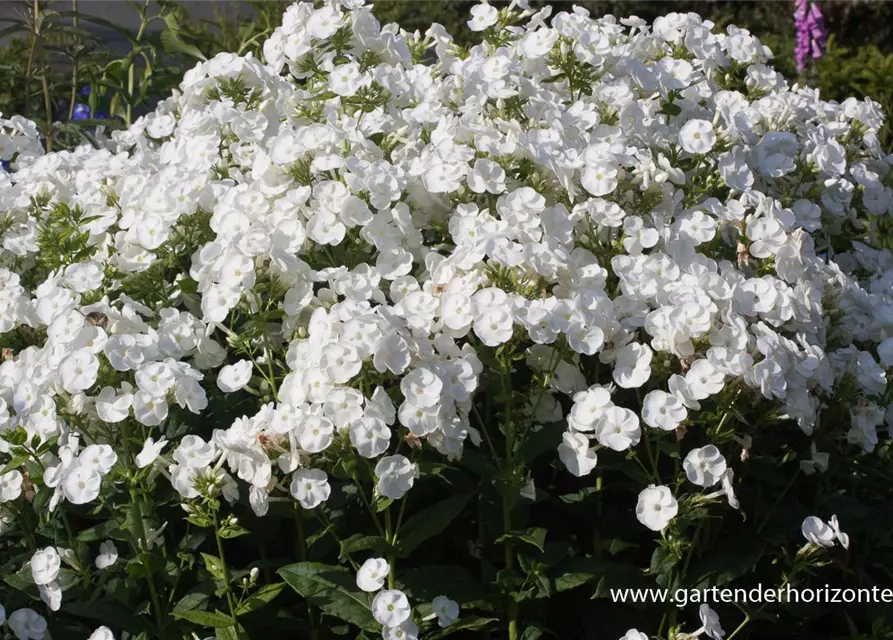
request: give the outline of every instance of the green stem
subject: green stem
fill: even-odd
[[[761,524],[757,528],[757,534],[761,533],[761,532],[769,521],[772,514],[777,507],[791,488],[798,477],[800,473],[799,467],[792,476],[790,480],[784,489],[779,495],[767,513]]]
[[[509,640],[518,640],[519,636],[518,619],[518,604],[513,598],[509,600],[508,611],[508,634]],[[514,561],[513,546],[510,541],[506,541],[505,546],[505,561],[506,569],[510,571],[514,568]],[[511,529],[511,516],[510,507],[507,500],[503,500],[503,526],[504,532],[508,533]]]
[[[138,540],[138,554],[143,565],[148,571],[149,564],[147,560],[149,553],[147,536],[139,499],[136,492],[136,488],[131,484],[129,490]],[[146,578],[150,594],[152,604],[156,617],[159,634],[163,638],[164,615],[160,600],[152,574],[149,571]]]
[[[355,473],[353,476],[353,480],[356,486],[362,501],[366,507],[379,534],[379,535],[387,540],[387,535],[378,518],[375,510],[366,495]]]
[[[727,640],[731,640],[751,621],[749,614],[746,614],[745,618],[742,622],[727,638]]]
[[[133,95],[135,79],[135,60],[136,56],[132,56],[128,70],[128,92],[126,110],[126,123],[128,127],[132,124],[132,113]],[[150,0],[146,0],[145,5],[140,14],[140,25],[134,41],[138,44],[141,39],[144,31],[148,23],[146,20],[146,14],[148,11]]]
[[[299,557],[302,563],[307,561],[307,549],[306,540],[303,522],[303,514],[299,509],[301,508],[295,503],[293,511],[298,533]],[[306,605],[307,609],[308,621],[310,627],[312,640],[318,639],[318,632],[312,604],[308,599]]]
[[[336,531],[334,526],[325,514],[314,508],[313,512],[323,525],[325,530],[329,533],[338,545],[339,549],[343,547],[342,542]],[[345,553],[344,556],[351,565],[354,571],[359,571],[360,566],[352,557],[349,553]]]
[[[501,385],[506,404],[505,417],[505,433],[506,441],[505,470],[510,476],[514,475],[515,468],[514,463],[515,437],[512,411],[511,367],[512,357],[510,351],[502,365]],[[518,603],[511,597],[508,606],[508,634],[509,640],[518,640],[519,636],[518,609]],[[503,497],[503,528],[505,535],[512,530],[511,507],[508,497]],[[514,567],[514,551],[512,542],[507,540],[504,547],[506,570],[511,571]]]
[[[68,119],[70,122],[73,118],[77,92],[78,68],[78,49],[75,49],[72,58],[72,72],[71,89],[69,110]],[[72,25],[74,29],[78,29],[78,9],[77,0],[72,0]]]
[[[388,547],[387,558],[389,567],[388,578],[388,589],[395,589],[395,559],[394,546],[396,543],[396,533],[392,528],[392,523],[390,511],[390,506],[385,511],[385,542]]]
[[[226,561],[224,552],[217,513],[217,509],[212,509],[213,524],[218,553],[223,569],[223,574],[224,588],[230,615],[234,624],[236,623],[237,619],[230,582],[230,576],[228,567]]]
[[[476,405],[472,405],[472,411],[476,416],[481,427],[481,431],[487,444],[491,454],[498,468],[500,467],[500,459],[494,446],[487,427],[487,422],[481,414]]]

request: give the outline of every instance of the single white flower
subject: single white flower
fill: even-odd
[[[140,452],[135,459],[137,467],[141,469],[146,467],[153,463],[160,455],[163,449],[168,443],[167,439],[162,438],[156,443],[152,437],[148,437],[145,442]]]
[[[721,480],[727,469],[726,461],[715,445],[708,445],[704,447],[692,449],[683,461],[683,467],[690,482],[702,487],[711,487]]]
[[[326,473],[320,469],[311,469],[301,468],[294,473],[290,487],[290,492],[293,497],[298,500],[302,507],[306,509],[312,509],[328,499],[331,492],[331,487]]]
[[[101,626],[94,631],[89,637],[88,640],[115,640],[114,636],[111,630],[107,627]]]
[[[459,616],[459,607],[458,603],[442,595],[434,598],[432,602],[432,607],[434,612],[437,617],[438,623],[441,628],[447,627],[457,620]]]
[[[378,593],[373,600],[371,607],[375,620],[384,626],[389,627],[397,626],[409,619],[411,610],[408,600],[404,593],[398,590],[383,590]]]
[[[696,634],[704,633],[713,640],[722,640],[726,634],[720,625],[718,614],[707,604],[705,603],[700,605],[699,610],[699,616],[701,620],[702,626]]]
[[[241,360],[233,364],[222,367],[218,373],[217,382],[218,388],[225,393],[230,393],[238,391],[244,388],[250,380],[253,368],[251,361],[247,360]]]
[[[65,475],[62,485],[63,491],[66,499],[75,505],[85,504],[94,500],[98,497],[100,491],[102,475],[98,470],[89,467],[85,465],[77,465]]]
[[[678,512],[678,503],[669,488],[665,486],[651,485],[640,492],[636,509],[636,514],[639,521],[653,531],[660,531],[665,528]]]
[[[401,455],[394,455],[381,458],[375,468],[375,473],[378,478],[377,491],[381,495],[388,498],[399,499],[413,486],[417,472],[414,466],[407,458]]]
[[[55,581],[45,584],[38,585],[39,594],[43,602],[47,604],[48,608],[52,611],[57,611],[61,608],[62,598],[62,590],[59,584]]]
[[[118,558],[118,551],[112,540],[108,540],[101,543],[99,555],[95,559],[95,566],[101,570],[114,565]]]
[[[836,515],[832,515],[829,524],[835,535],[835,537],[845,549],[849,549],[850,537],[840,529],[839,523]]]
[[[23,476],[18,470],[13,470],[1,475],[0,476],[0,503],[5,502],[9,502],[17,499],[22,494]]]
[[[816,516],[809,516],[803,522],[801,526],[802,533],[809,543],[824,547],[833,547],[836,536],[834,529]]]
[[[30,566],[33,582],[37,585],[46,585],[54,581],[58,577],[61,566],[61,557],[55,547],[47,547],[34,553],[30,561]]]
[[[356,582],[358,587],[362,590],[368,592],[375,592],[379,590],[383,587],[389,573],[390,569],[389,565],[385,559],[381,558],[369,558],[361,566],[357,573]]]
[[[490,4],[480,4],[472,7],[470,11],[472,18],[466,23],[470,30],[477,32],[482,31],[496,23],[498,18],[498,10]]]
[[[701,155],[705,154],[712,150],[716,142],[716,136],[712,124],[708,121],[695,119],[688,122],[680,129],[679,136],[680,145],[685,150],[692,154]]]
[[[29,608],[24,608],[16,611],[9,615],[7,622],[9,629],[15,636],[17,640],[45,640],[47,633],[47,623],[45,619],[35,611]]]

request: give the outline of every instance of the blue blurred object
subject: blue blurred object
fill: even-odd
[[[0,161],[0,165],[5,171],[10,172],[11,172],[10,163],[10,161],[5,160],[1,160],[3,161]]]
[[[90,118],[90,108],[88,104],[82,103],[76,103],[73,112],[72,120],[82,120]]]
[[[84,96],[89,96],[91,92],[91,89],[89,85],[86,85],[80,89],[79,94],[79,95]]]
[[[108,119],[110,115],[106,112],[102,110],[97,110],[95,114],[95,119],[101,120],[104,119]]]

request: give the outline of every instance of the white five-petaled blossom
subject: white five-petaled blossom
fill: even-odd
[[[299,469],[294,473],[290,487],[290,494],[306,509],[312,509],[329,499],[331,489],[326,472],[320,469]]]
[[[61,566],[62,559],[55,547],[47,547],[34,553],[30,561],[30,566],[32,578],[35,585],[45,585],[51,583],[58,577]]]
[[[721,627],[718,614],[707,604],[705,603],[700,605],[699,610],[699,616],[702,625],[695,635],[705,634],[713,640],[722,640],[725,636],[725,632]]]
[[[100,551],[95,560],[95,566],[101,570],[114,565],[118,558],[118,551],[112,540],[108,540],[100,543]]]
[[[849,549],[850,541],[849,535],[842,531],[836,515],[832,515],[831,519],[827,523],[815,516],[809,516],[803,522],[801,528],[802,533],[808,542],[823,547],[833,547],[836,539],[845,549]]]
[[[0,502],[9,502],[18,498],[22,494],[23,476],[18,470],[12,470],[0,475]]]
[[[481,31],[495,24],[498,18],[498,10],[490,4],[480,4],[472,7],[470,11],[472,16],[471,20],[467,21],[468,28],[476,32]]]
[[[217,385],[220,390],[226,393],[230,393],[241,390],[247,385],[250,380],[253,368],[253,364],[248,360],[241,360],[238,362],[221,368],[217,378]]]
[[[409,619],[411,610],[407,597],[402,591],[396,590],[383,590],[378,593],[373,600],[371,607],[373,615],[376,621],[386,627],[392,627],[397,626]]]
[[[399,499],[413,486],[417,474],[417,470],[407,458],[401,455],[394,455],[381,458],[375,468],[375,473],[378,478],[377,487],[378,493],[386,498]]]
[[[726,460],[714,445],[708,445],[704,447],[694,449],[686,456],[683,462],[683,467],[690,482],[701,487],[711,487],[721,480],[725,473],[727,468]]]
[[[678,512],[678,502],[668,487],[651,485],[639,494],[638,503],[636,507],[636,516],[641,523],[653,531],[660,531],[665,528]]]
[[[459,613],[459,607],[458,603],[442,595],[434,598],[432,602],[432,607],[438,621],[438,625],[442,628],[449,626],[458,619]]]
[[[160,455],[163,449],[168,443],[167,439],[161,438],[156,443],[152,437],[148,437],[144,443],[142,449],[135,459],[137,467],[141,469],[151,465]]]
[[[645,424],[651,427],[671,431],[677,428],[681,422],[687,418],[687,410],[677,397],[661,390],[652,390],[645,396],[642,408],[642,419]]]
[[[595,451],[591,449],[589,440],[585,434],[568,431],[563,434],[563,441],[558,447],[558,454],[560,459],[565,466],[574,476],[581,477],[587,475],[594,469],[597,463],[597,456]]]
[[[410,617],[399,624],[390,626],[383,626],[382,631],[382,636],[383,640],[418,640],[419,636],[419,630],[417,625]]]
[[[679,140],[680,144],[684,150],[696,155],[702,155],[707,153],[712,150],[716,142],[716,135],[714,131],[713,126],[709,121],[704,120],[692,119],[682,126],[679,132]]]
[[[113,632],[107,627],[101,626],[92,633],[87,640],[115,640]]]
[[[389,565],[385,559],[381,558],[369,558],[361,566],[357,573],[356,582],[358,587],[362,590],[368,592],[374,592],[380,590],[384,585],[389,573],[390,569]]]
[[[23,608],[15,611],[9,615],[7,622],[9,629],[15,636],[19,640],[45,640],[47,632],[47,622],[45,618],[31,608]]]

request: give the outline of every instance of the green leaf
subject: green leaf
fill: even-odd
[[[182,41],[174,31],[167,30],[160,33],[160,42],[163,49],[166,53],[173,54],[183,54],[197,59],[203,61],[207,61],[206,56],[195,46]]]
[[[83,530],[78,533],[75,539],[82,542],[94,542],[103,541],[111,537],[111,533],[120,527],[121,522],[115,518],[111,518],[91,527]]]
[[[619,538],[614,538],[603,542],[602,545],[607,550],[610,555],[615,555],[629,548],[637,548],[639,545],[632,543],[626,542]]]
[[[26,453],[27,454],[22,454],[15,457],[0,470],[0,475],[6,474],[8,472],[18,468],[24,463],[30,459],[30,455]]]
[[[236,626],[232,626],[221,628],[217,628],[215,635],[217,640],[251,640],[244,628],[240,625]]]
[[[387,546],[382,538],[378,536],[369,536],[361,534],[355,534],[340,542],[340,547],[339,560],[346,558],[350,554],[358,551],[373,550],[381,552]]]
[[[218,611],[187,610],[178,612],[176,609],[172,613],[177,619],[183,619],[198,625],[206,627],[221,628],[232,627],[233,621],[231,617]]]
[[[445,531],[451,522],[462,513],[472,496],[471,492],[461,495],[453,496],[422,510],[406,521],[401,530],[399,538],[399,555],[403,558],[407,557],[424,542],[436,536]]]
[[[590,582],[599,581],[595,596],[600,596],[607,593],[608,588],[632,586],[643,586],[646,581],[641,571],[633,565],[628,563],[589,557],[575,557],[570,558],[554,567],[549,573],[553,576],[555,590],[559,592],[571,590]]]
[[[296,592],[331,616],[353,624],[366,631],[380,632],[380,626],[374,619],[371,613],[371,597],[357,589],[353,572],[343,567],[333,566],[312,562],[301,562],[278,569],[278,573]]]
[[[178,613],[202,608],[209,602],[210,596],[205,593],[192,593],[183,597],[175,606],[173,610],[174,616]]]
[[[163,571],[165,564],[164,559],[159,555],[152,553],[142,554],[138,558],[135,558],[126,564],[126,571],[131,577],[138,578],[144,578]]]
[[[14,588],[21,591],[26,591],[34,587],[35,587],[30,571],[26,566],[24,569],[14,573],[4,576],[3,580],[8,584]]]
[[[220,537],[224,539],[230,539],[239,537],[246,535],[250,533],[250,531],[239,525],[230,525],[223,528],[220,532]]]
[[[438,640],[460,631],[470,631],[479,630],[494,622],[498,622],[499,618],[488,618],[476,616],[464,617],[450,625],[433,633],[426,636],[427,640]]]
[[[218,557],[205,553],[200,554],[204,560],[206,569],[215,579],[223,581],[225,574],[225,568],[223,563]]]
[[[236,615],[244,615],[250,613],[259,609],[273,600],[278,596],[286,585],[285,581],[267,585],[261,588],[241,604],[236,611]]]
[[[504,543],[510,541],[520,541],[535,547],[540,551],[544,551],[545,540],[547,533],[546,528],[536,527],[527,529],[525,532],[509,532],[499,537],[496,541],[498,543]]]
[[[562,440],[565,429],[565,424],[561,422],[543,425],[536,431],[532,431],[523,444],[521,450],[521,454],[524,461],[528,465],[541,455],[548,452],[555,452]]]

